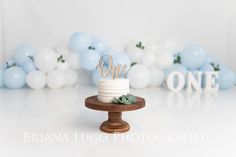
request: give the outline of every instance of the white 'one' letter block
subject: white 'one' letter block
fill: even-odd
[[[167,86],[171,91],[175,91],[175,92],[179,91],[183,89],[185,84],[185,80],[184,76],[181,72],[175,71],[171,73],[170,73],[167,78]],[[174,81],[177,80],[177,82]],[[175,78],[176,76],[176,80]]]
[[[207,71],[209,72],[205,72],[205,89],[203,90],[208,91],[217,91],[219,89],[219,85],[216,81],[219,75],[219,73],[215,71]]]
[[[195,91],[201,92],[202,91],[201,84],[202,72],[199,72],[198,70],[197,75],[198,76],[194,76],[195,75],[191,72],[188,72],[187,86],[187,90],[188,92],[192,92],[193,88]],[[196,79],[195,77],[196,77],[198,78]]]

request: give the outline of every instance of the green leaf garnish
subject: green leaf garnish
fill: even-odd
[[[125,104],[123,105],[133,104],[137,102],[136,99],[136,97],[130,94],[126,94],[128,95],[123,95],[118,98],[114,98],[112,102],[116,104]]]
[[[128,101],[130,101],[132,103],[136,103],[137,99],[136,101],[136,97],[130,94],[127,94]]]

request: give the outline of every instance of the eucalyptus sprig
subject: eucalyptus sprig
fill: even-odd
[[[89,46],[88,49],[91,50],[96,50],[95,47]]]
[[[32,60],[33,62],[34,60],[33,56],[28,56],[28,58]]]
[[[211,63],[210,63],[214,70],[215,71],[220,71],[220,65],[219,64]]]
[[[112,102],[116,104],[122,104],[126,105],[131,104],[135,104],[137,101],[136,97],[134,95],[128,94],[126,95],[122,95],[122,96],[118,98],[114,98]]]
[[[133,66],[139,63],[135,62],[132,62],[130,66],[132,67]]]
[[[136,47],[142,49],[144,49],[145,48],[141,41],[137,44],[136,43]]]
[[[7,61],[6,66],[7,70],[8,69],[12,67],[16,67],[18,65],[15,63],[9,64]]]
[[[57,57],[57,62],[61,62],[64,63],[65,61],[64,57],[62,56],[64,55],[60,55],[58,59]]]
[[[181,58],[180,54],[178,54],[175,56],[174,63],[175,64],[181,64]]]

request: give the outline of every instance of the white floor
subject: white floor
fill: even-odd
[[[106,120],[107,116],[106,112],[101,112],[88,109],[84,106],[84,99],[88,96],[96,94],[96,88],[80,86],[81,87],[68,88],[57,90],[34,90],[26,89],[14,90],[0,89],[0,156],[3,157],[59,157],[63,156],[68,157],[92,157],[99,156],[103,157],[128,156],[142,157],[147,156],[174,157],[172,156],[191,157],[213,157],[236,157],[236,88],[215,93],[173,93],[164,89],[152,88],[145,90],[133,90],[132,94],[141,96],[146,99],[146,107],[141,110],[123,113],[123,117],[131,126],[131,130],[127,133],[120,135],[113,135],[100,132],[99,126],[102,121]]]

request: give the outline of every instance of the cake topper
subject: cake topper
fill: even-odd
[[[119,64],[117,65],[113,65],[113,59],[111,55],[103,55],[100,59],[98,65],[97,64],[96,68],[102,77],[105,78],[109,76],[109,74],[111,74],[113,81],[116,78],[120,78],[122,77],[127,78],[127,74],[126,70],[125,70],[127,66],[126,64],[124,65]],[[108,59],[108,62],[105,66],[105,61],[107,61]]]

